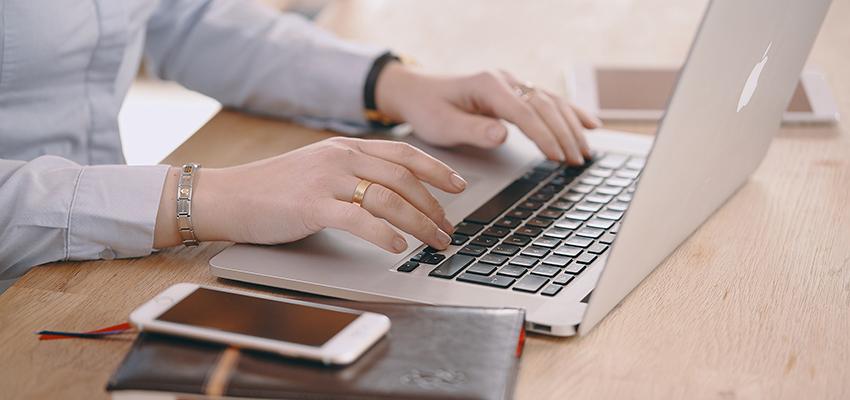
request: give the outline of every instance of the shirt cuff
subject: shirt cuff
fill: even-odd
[[[104,259],[138,257],[150,254],[152,250],[155,224],[163,186],[169,169],[168,165],[150,166],[131,166],[107,165],[105,166],[87,166],[81,170],[74,192],[70,209],[65,258],[69,260]]]

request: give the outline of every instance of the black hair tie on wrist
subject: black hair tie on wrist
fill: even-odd
[[[394,122],[380,111],[377,108],[375,93],[378,79],[383,69],[390,63],[396,61],[402,61],[399,57],[388,51],[379,56],[373,63],[367,76],[364,87],[364,105],[366,118],[369,122],[371,127],[381,129],[390,128],[399,124]]]

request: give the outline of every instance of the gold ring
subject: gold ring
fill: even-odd
[[[353,197],[351,202],[356,205],[362,207],[362,203],[365,196],[366,190],[373,183],[365,179],[361,179],[354,191]]]
[[[521,98],[522,100],[526,101],[530,99],[536,90],[533,84],[529,82],[525,82],[519,84],[514,87],[514,90],[517,96]]]

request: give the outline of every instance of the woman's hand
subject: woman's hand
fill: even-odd
[[[221,240],[247,243],[272,244],[294,241],[326,228],[335,228],[347,231],[391,252],[400,253],[407,249],[407,243],[393,226],[438,249],[443,249],[448,246],[453,228],[440,204],[427,190],[423,182],[450,193],[459,193],[465,189],[467,182],[445,164],[408,144],[391,141],[331,138],[279,156],[235,167],[218,169],[202,168],[196,175],[192,212],[196,235],[200,241]],[[172,174],[167,181],[160,206],[155,237],[155,248],[176,244],[175,201],[176,181]],[[354,190],[362,178],[373,183],[367,188],[361,207],[352,203]]]
[[[542,89],[530,87],[506,72],[488,72],[467,76],[439,77],[420,73],[399,63],[391,63],[384,68],[378,80],[376,88],[376,102],[379,110],[393,119],[410,123],[416,135],[429,143],[442,146],[469,144],[486,148],[496,147],[506,140],[507,129],[498,119],[504,119],[516,125],[535,142],[547,158],[575,165],[582,164],[590,152],[584,136],[584,128],[596,128],[600,126],[600,122],[560,97]]]

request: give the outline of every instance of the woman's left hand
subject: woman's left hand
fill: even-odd
[[[382,72],[376,85],[376,102],[379,110],[394,120],[408,122],[413,128],[416,135],[428,143],[441,146],[468,144],[486,148],[497,147],[505,141],[508,131],[499,119],[503,119],[516,125],[534,142],[549,159],[580,166],[591,155],[584,134],[584,128],[594,129],[602,125],[599,121],[561,97],[550,92],[524,83],[506,72],[486,72],[465,76],[437,76],[424,74],[398,63],[390,63]]]

